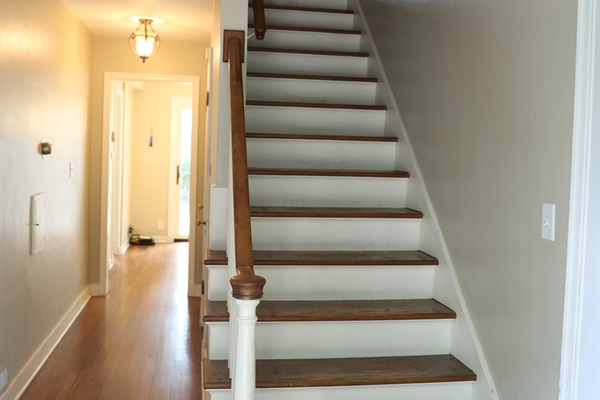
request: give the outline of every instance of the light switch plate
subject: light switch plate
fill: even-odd
[[[543,203],[542,212],[542,239],[551,241],[555,241],[555,211],[556,205],[548,203]]]

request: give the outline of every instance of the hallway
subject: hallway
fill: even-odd
[[[93,297],[86,306],[23,395],[20,400],[64,399],[79,400],[106,399],[178,399],[182,400],[199,399],[201,395],[201,360],[202,330],[199,324],[200,298],[187,298],[187,276],[188,242],[150,246],[131,246],[125,255],[116,257],[116,262],[110,273],[110,294],[106,297]]]

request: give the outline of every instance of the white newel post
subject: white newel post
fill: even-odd
[[[256,365],[255,344],[255,331],[257,319],[256,313],[256,309],[261,300],[247,300],[235,299],[237,311],[237,339],[235,369],[233,379],[233,400],[254,400],[255,396]]]

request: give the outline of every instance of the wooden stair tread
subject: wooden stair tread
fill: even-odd
[[[246,76],[251,77],[268,78],[285,79],[321,80],[338,81],[344,81],[357,82],[374,83],[379,82],[377,78],[350,77],[317,75],[295,74],[266,73],[255,72],[248,72]]]
[[[410,173],[403,171],[379,171],[357,170],[341,170],[319,169],[294,169],[272,168],[248,168],[248,175],[275,176],[309,176],[332,177],[364,177],[387,178],[410,178]]]
[[[337,135],[302,134],[271,133],[247,133],[247,138],[260,139],[271,139],[306,140],[316,140],[339,141],[348,141],[371,142],[398,143],[398,137],[387,137],[359,136]]]
[[[404,384],[455,382],[471,382],[476,380],[476,374],[453,356],[447,355],[410,356],[369,358],[277,360],[256,360],[256,388],[312,387]],[[204,360],[204,389],[227,389],[232,388],[226,360]]]
[[[329,13],[340,14],[351,14],[349,15],[355,14],[353,10],[338,9],[334,9],[311,7],[291,6],[279,5],[265,5],[264,7],[265,9],[282,10],[296,11],[317,12]],[[252,5],[250,3],[249,8],[252,8]]]
[[[364,58],[369,57],[369,53],[359,52],[332,51],[324,50],[299,49],[279,48],[273,48],[259,47],[250,46],[246,49],[249,51],[260,52],[287,53],[292,54],[306,54],[315,55],[334,56],[357,57],[362,57]]]
[[[251,206],[251,217],[280,217],[303,218],[404,218],[424,218],[421,212],[407,208],[372,208],[350,207],[339,208],[335,207],[271,207]]]
[[[255,250],[253,254],[254,264],[264,266],[359,266],[410,266],[423,265],[427,266],[438,265],[439,261],[434,257],[421,251],[415,250],[391,251],[259,251]],[[206,250],[205,265],[227,265],[228,259],[225,250]]]
[[[280,30],[291,31],[304,32],[327,33],[336,34],[359,35],[363,33],[359,30],[336,29],[324,28],[309,27],[287,26],[283,26],[267,25],[267,30]],[[254,29],[255,25],[250,23],[249,28]]]
[[[265,101],[249,100],[245,102],[249,106],[260,106],[283,107],[315,108],[340,109],[365,110],[382,111],[387,110],[387,106],[377,105],[367,105],[345,104],[323,103],[292,102],[276,101]]]
[[[434,299],[417,299],[415,300],[361,300],[331,301],[261,301],[257,309],[258,320],[262,322],[297,322],[320,321],[369,321],[455,319],[456,313]],[[229,317],[226,301],[205,301],[204,322],[229,322]]]

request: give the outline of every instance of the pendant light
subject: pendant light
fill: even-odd
[[[143,62],[158,51],[160,45],[160,41],[159,37],[152,27],[151,25],[153,21],[152,19],[139,19],[140,24],[137,28],[131,35],[129,39],[129,44],[132,52],[141,58]]]

